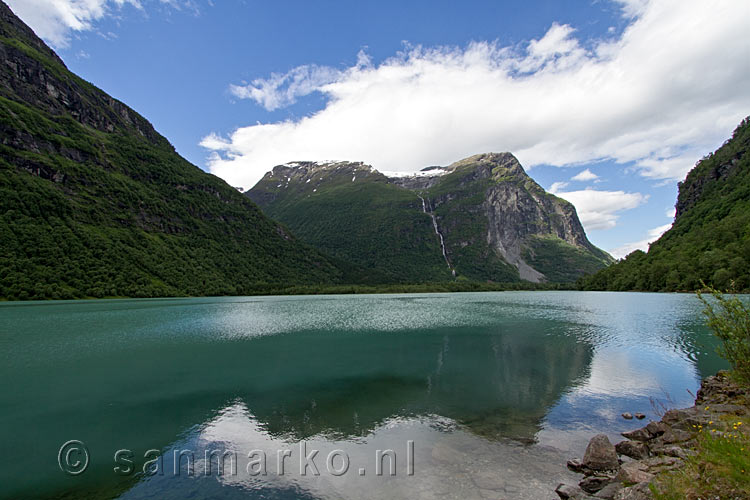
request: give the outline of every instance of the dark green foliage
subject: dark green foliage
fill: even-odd
[[[676,218],[672,228],[650,246],[648,253],[640,251],[633,252],[620,262],[581,280],[579,284],[582,289],[595,290],[690,291],[697,289],[702,281],[718,289],[750,290],[750,153],[750,119],[746,118],[735,130],[731,139],[714,153],[703,158],[690,172],[684,182],[680,184]]]
[[[20,74],[30,68],[30,77],[20,78],[4,64],[0,77],[0,240],[0,299],[58,299],[85,297],[246,294],[273,285],[340,283],[343,273],[331,260],[296,240],[287,231],[263,215],[253,203],[224,182],[188,163],[138,114],[70,73],[52,53],[43,52],[43,43],[14,24],[5,6],[0,4],[0,59],[12,62]]]
[[[469,292],[506,291],[549,291],[572,290],[574,284],[558,283],[533,283],[526,281],[520,281],[504,283],[492,283],[461,280],[448,282],[389,284],[364,284],[330,285],[298,285],[282,287],[270,286],[256,289],[253,294],[260,295],[304,295],[337,294],[379,294],[402,293],[446,293]]]
[[[602,260],[606,258],[593,252],[586,252],[558,238],[546,236],[532,236],[530,240],[524,258],[527,263],[544,274],[551,282],[574,283],[581,275],[590,274],[602,269]]]
[[[274,201],[263,206],[265,213],[287,225],[299,238],[332,256],[360,267],[359,282],[370,283],[419,283],[451,280],[451,274],[442,258],[438,239],[433,230],[430,216],[421,212],[421,202],[416,194],[387,183],[386,178],[377,172],[358,172],[358,181],[352,182],[352,175],[348,170],[346,174],[331,175],[322,183],[295,183],[278,188],[275,180],[265,178],[253,189],[274,193]]]

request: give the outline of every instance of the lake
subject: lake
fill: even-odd
[[[714,352],[715,341],[703,324],[701,304],[694,295],[591,292],[492,292],[484,293],[333,296],[247,297],[0,303],[0,434],[5,451],[0,472],[1,498],[290,498],[553,498],[556,484],[577,479],[564,468],[566,459],[581,455],[592,434],[605,431],[615,443],[619,432],[641,427],[645,422],[623,420],[621,412],[642,412],[657,421],[664,408],[691,406],[701,378],[726,367]]]

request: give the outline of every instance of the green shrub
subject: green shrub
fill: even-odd
[[[713,300],[705,298],[701,292],[697,292],[698,297],[705,305],[704,313],[707,318],[707,325],[722,342],[718,349],[719,354],[731,364],[735,378],[746,384],[750,384],[750,311],[740,299],[736,296],[727,297],[720,292],[713,288],[708,288],[709,293],[713,296]]]

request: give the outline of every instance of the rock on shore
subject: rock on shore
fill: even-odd
[[[568,469],[584,474],[584,478],[576,485],[560,484],[555,491],[562,500],[604,499],[617,500],[644,500],[653,498],[649,486],[659,474],[682,467],[686,458],[694,454],[695,441],[699,432],[714,422],[720,422],[722,415],[745,417],[750,416],[750,390],[738,386],[731,381],[725,371],[703,380],[694,407],[668,410],[659,422],[649,422],[644,428],[622,433],[626,439],[613,446],[605,434],[594,436],[587,447],[583,460],[575,459],[568,461]]]

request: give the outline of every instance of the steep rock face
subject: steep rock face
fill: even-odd
[[[158,146],[169,143],[154,130],[150,123],[124,104],[100,91],[92,85],[69,72],[60,58],[20,20],[13,13],[4,3],[0,1],[0,35],[4,43],[0,44],[0,95],[22,101],[52,116],[70,116],[82,124],[104,132],[112,132],[116,129],[136,132]]]
[[[270,215],[287,224],[302,238],[318,247],[369,266],[381,266],[389,261],[376,251],[371,253],[372,259],[364,262],[343,235],[324,229],[330,220],[338,220],[337,227],[357,227],[368,234],[370,240],[385,238],[410,250],[412,263],[428,259],[430,266],[419,273],[420,280],[446,280],[457,276],[478,280],[501,281],[572,281],[585,272],[591,272],[607,265],[612,259],[588,241],[572,204],[547,193],[527,175],[515,157],[509,153],[475,155],[446,167],[429,167],[413,175],[385,175],[362,163],[336,162],[328,163],[298,162],[276,167],[246,194],[255,201]],[[371,209],[361,221],[353,220],[354,213],[379,198],[400,200],[389,217],[401,229],[394,232],[381,227],[382,235],[376,233]],[[347,200],[348,206],[335,208],[334,200]]]
[[[335,282],[343,273],[324,256],[295,239],[282,227],[262,214],[258,207],[220,179],[202,171],[176,154],[173,147],[140,114],[68,71],[63,62],[0,1],[0,298],[26,299],[125,296],[197,295],[249,293],[276,284]]]
[[[699,164],[700,168],[696,168],[691,171],[683,182],[678,183],[678,196],[675,208],[675,218],[679,218],[701,200],[708,187],[725,180],[734,174],[740,165],[740,161],[747,152],[748,144],[742,144],[728,157],[718,162],[710,162],[713,155],[706,157]]]
[[[527,175],[515,157],[509,153],[490,153],[476,155],[455,163],[446,168],[447,172],[434,187],[427,191],[436,210],[445,221],[449,252],[459,260],[467,247],[481,245],[474,234],[474,240],[461,239],[462,226],[473,223],[460,213],[467,212],[476,220],[486,219],[486,244],[517,269],[521,279],[535,282],[551,280],[564,281],[573,277],[568,272],[581,273],[575,266],[602,267],[609,257],[593,246],[587,239],[573,206],[569,203],[546,192]],[[555,269],[542,259],[542,254],[550,251],[549,245],[560,247],[553,251],[581,261],[563,263]],[[457,219],[461,222],[451,224],[450,219]],[[459,233],[453,238],[452,227]]]

